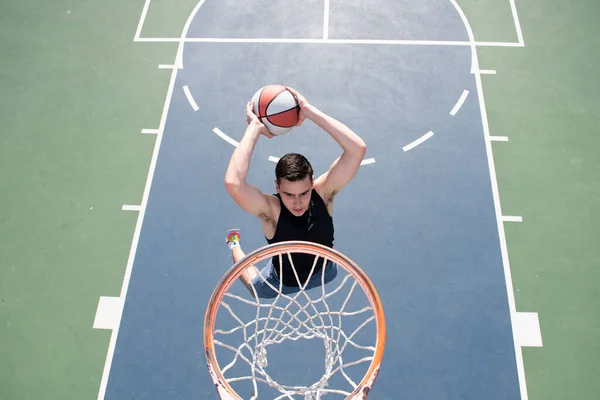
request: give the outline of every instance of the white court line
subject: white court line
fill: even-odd
[[[517,329],[517,334],[515,338],[519,346],[526,347],[543,347],[543,343],[542,338],[538,315],[537,313],[525,312],[517,312],[515,315],[514,322]]]
[[[523,35],[520,24],[516,7],[515,0],[510,0],[511,9],[516,30],[517,34],[518,42],[520,45],[524,46],[524,40]]]
[[[481,74],[496,75],[496,70],[479,70],[478,72]]]
[[[219,128],[215,127],[212,131],[224,140],[229,143],[236,147],[239,146],[239,142],[236,141],[221,131]]]
[[[375,159],[376,158],[370,158],[368,159],[364,159],[361,163],[360,165],[362,166],[363,165],[367,165],[372,164],[376,162]]]
[[[157,129],[142,129],[141,132],[143,134],[158,134],[159,132],[159,130]]]
[[[273,156],[269,156],[268,160],[276,163],[278,162],[280,158],[278,158]]]
[[[324,14],[323,35],[323,39],[326,40],[328,39],[329,19],[330,0],[325,0],[324,3]]]
[[[159,64],[158,67],[160,69],[172,69],[177,68],[177,66],[172,64]]]
[[[416,140],[409,144],[403,147],[402,149],[406,152],[419,145],[433,136],[435,134],[431,131],[428,132]]]
[[[178,70],[173,68],[159,126],[159,131],[153,152],[142,199],[141,207],[136,224],[126,268],[120,295],[119,297],[125,302],[137,249],[146,209],[157,161],[158,155],[160,149],[169,107],[171,101]],[[112,331],[98,394],[98,400],[104,400],[105,395],[117,339],[120,327],[120,318],[119,322]]]
[[[150,0],[146,0],[142,11],[136,32],[134,36],[134,41],[138,41],[140,38],[142,27],[144,23],[150,3]]]
[[[509,140],[509,138],[505,136],[491,136],[488,138],[492,141],[497,141],[508,142]]]
[[[455,116],[458,111],[459,111],[467,97],[469,93],[469,91],[467,90],[463,90],[462,94],[453,108],[450,112],[450,115]]]
[[[257,43],[292,44],[339,44],[394,45],[420,45],[443,46],[470,46],[491,47],[525,47],[521,44],[512,42],[481,42],[459,41],[410,40],[383,40],[361,39],[294,39],[272,38],[189,38],[140,38],[135,41],[142,42],[163,43],[167,42],[172,43]]]
[[[477,49],[472,47],[473,55],[474,73],[482,123],[484,133],[487,158],[495,210],[499,241],[504,271],[513,337],[515,357],[521,398],[520,400],[528,400],[528,396],[522,351],[515,339],[517,335],[517,331],[515,325],[516,306],[506,239],[502,217],[498,185],[496,174],[491,141],[489,140],[490,134],[481,76],[478,65]],[[459,13],[464,24],[471,42],[475,43],[473,31],[466,17],[455,0],[450,0]]]
[[[147,198],[150,188],[162,137],[162,130],[172,95],[177,69],[173,69],[171,80],[163,113],[162,127],[155,148],[142,203],[143,207],[138,220],[134,237],[122,290],[121,297],[125,298],[131,273],[131,268],[137,247]],[[437,41],[348,41],[344,40],[334,41],[284,41],[280,40],[270,41],[262,41],[262,43],[302,43],[329,44],[380,44],[464,46],[501,47],[523,47],[524,43],[492,42],[476,42],[472,38],[469,42]],[[139,38],[135,41],[146,42],[177,42],[181,44],[189,42],[252,43],[261,43],[254,40],[226,40],[167,38]],[[498,224],[505,274],[508,270],[507,289],[509,296],[509,306],[511,306],[511,316],[514,312],[514,294],[512,290],[512,281],[510,277],[510,272],[503,228]],[[103,399],[114,352],[119,326],[113,329],[100,389],[99,399]],[[497,184],[491,149],[488,140],[486,146],[492,179],[492,187],[497,217],[500,208]],[[480,74],[475,73],[481,114],[484,125],[484,133],[489,136],[489,128],[487,124],[487,117],[483,100],[483,93]],[[522,358],[520,347],[515,343],[515,350],[517,354],[517,365],[519,372],[519,380],[521,387],[522,400],[527,400],[527,395],[524,377]],[[467,29],[472,33],[471,27],[467,24]],[[520,30],[520,26],[516,29]]]
[[[523,222],[523,220],[521,216],[502,216],[502,218],[501,218],[503,222]]]
[[[93,329],[115,329],[118,325],[121,317],[123,306],[123,300],[119,297],[110,297],[100,296],[95,317],[93,324]]]
[[[491,144],[488,119],[483,92],[481,74],[476,73],[475,76],[481,115],[486,143],[486,150],[488,161],[488,166],[490,173],[493,196],[502,257],[510,315],[513,335],[516,339],[517,331],[514,322],[516,318],[516,308],[513,283],[510,268],[507,245],[502,216],[497,178],[495,170],[495,166]],[[521,348],[515,340],[515,353],[519,384],[520,388],[521,400],[528,400],[528,396],[525,375],[523,357]]]
[[[187,34],[191,25],[192,21],[199,10],[203,4],[204,4],[205,0],[200,0],[196,5],[188,17],[185,24],[180,37],[177,41],[180,43],[177,50],[175,63],[179,69],[183,69],[183,52],[186,41]]]
[[[139,211],[141,210],[141,206],[139,205],[123,205],[122,208],[123,211]]]
[[[194,110],[194,111],[198,111],[199,109],[199,108],[192,96],[192,95],[188,86],[186,84],[183,88],[183,89],[188,100],[188,101]]]

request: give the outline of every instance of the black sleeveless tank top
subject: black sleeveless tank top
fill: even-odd
[[[275,233],[272,239],[266,239],[269,244],[285,241],[299,240],[317,243],[333,248],[334,234],[333,220],[328,211],[323,200],[317,192],[313,189],[311,193],[311,199],[308,210],[301,216],[295,217],[284,205],[279,194],[274,194],[279,199],[281,209]],[[311,270],[315,258],[312,254],[292,254],[292,260],[301,283],[304,284]],[[282,268],[283,278],[280,277],[284,285],[297,287],[298,283],[288,259],[287,255],[282,255],[283,264]],[[279,256],[274,256],[272,260],[275,272],[279,276],[280,267],[279,262]],[[323,260],[319,257],[313,275],[322,269]]]

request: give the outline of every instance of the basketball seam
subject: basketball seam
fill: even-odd
[[[286,128],[296,126],[294,125],[286,126],[273,123],[269,118],[275,116],[279,115],[292,110],[301,108],[299,106],[295,106],[295,107],[288,109],[284,111],[278,112],[278,113],[263,117],[260,118],[266,118],[269,123],[275,126],[280,127]]]
[[[277,96],[285,91],[287,91],[287,88],[283,87],[283,90],[277,92],[267,104],[265,107],[265,111],[269,109],[270,104],[274,101]],[[263,89],[259,97],[259,115],[260,113],[260,100],[264,91]],[[269,116],[265,115],[264,116],[260,116],[260,118],[264,118]]]

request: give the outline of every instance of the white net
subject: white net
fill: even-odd
[[[275,298],[267,300],[260,298],[253,286],[254,298],[226,292],[220,304],[220,310],[233,323],[226,329],[215,326],[213,340],[215,346],[220,348],[219,355],[221,372],[229,385],[244,382],[252,384],[252,394],[243,398],[257,399],[265,392],[264,387],[274,389],[277,395],[260,398],[291,399],[319,399],[326,394],[336,394],[338,398],[347,398],[359,384],[376,352],[375,313],[361,287],[351,274],[341,273],[329,284],[325,283],[325,269],[329,260],[322,255],[315,255],[308,278],[301,283],[293,261],[291,251],[286,251],[285,255],[289,261],[299,287],[298,293],[282,294],[282,283],[276,288],[259,273],[261,280],[278,294]],[[284,363],[269,371],[269,355],[275,346],[288,345],[301,340],[310,340],[310,348],[322,340],[324,362],[308,366],[314,370],[323,365],[323,373],[308,383],[278,382],[274,376],[282,368],[295,368],[301,372],[298,355],[291,357]],[[306,288],[319,262],[321,284],[310,290]],[[284,254],[279,253],[278,258],[281,267]],[[356,371],[357,366],[364,366],[362,373]],[[349,369],[358,377],[353,379]],[[280,266],[279,277],[284,274]],[[301,381],[303,377],[297,375],[297,381]],[[312,353],[320,354],[317,348]]]

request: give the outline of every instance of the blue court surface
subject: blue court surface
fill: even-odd
[[[241,211],[225,191],[223,179],[234,146],[215,133],[214,127],[238,143],[245,129],[245,105],[255,91],[266,84],[279,83],[297,88],[313,105],[348,125],[367,142],[366,161],[354,179],[335,199],[335,248],[353,259],[371,278],[381,297],[386,314],[387,342],[382,367],[369,399],[520,399],[518,371],[491,179],[471,46],[434,44],[427,41],[469,41],[468,32],[453,2],[447,0],[363,2],[330,0],[326,19],[322,1],[247,1],[242,8],[237,1],[207,1],[194,13],[186,38],[251,38],[308,40],[210,40],[186,41],[183,51],[183,67],[176,74],[159,151],[106,388],[105,399],[211,399],[218,398],[207,371],[203,345],[203,321],[206,305],[216,283],[233,262],[223,239],[228,228],[240,227],[244,251],[249,252],[266,244],[257,219]],[[265,192],[274,193],[274,159],[292,151],[306,155],[319,176],[342,152],[329,135],[309,121],[286,136],[258,140],[247,180]],[[284,352],[291,366],[306,351],[294,345]],[[278,371],[282,380],[290,379],[283,364]],[[408,44],[377,43],[377,39],[404,41]],[[249,13],[270,23],[256,24]]]

